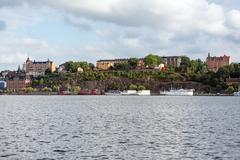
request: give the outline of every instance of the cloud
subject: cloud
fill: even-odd
[[[79,58],[87,58],[93,61],[100,58],[125,57],[141,57],[149,53],[158,53],[161,55],[180,55],[184,54],[194,58],[200,58],[205,59],[208,52],[214,52],[215,55],[230,54],[234,57],[234,60],[240,61],[239,55],[240,49],[239,45],[240,39],[240,11],[228,9],[224,6],[220,4],[210,2],[206,0],[173,0],[169,1],[161,0],[100,0],[71,0],[71,4],[68,0],[46,0],[36,1],[30,0],[14,1],[16,2],[4,0],[0,2],[0,6],[15,7],[19,4],[19,7],[29,6],[29,8],[38,8],[37,11],[41,13],[41,9],[51,8],[61,14],[64,23],[88,32],[84,34],[91,34],[95,36],[92,41],[87,41],[75,48],[73,53],[68,57],[74,57],[78,54]],[[47,43],[47,37],[46,40],[40,40],[22,39],[22,43],[28,46],[34,46],[33,48],[37,49],[38,45],[42,48],[49,49],[53,47]],[[21,17],[7,16],[12,18],[5,18],[4,21],[8,19],[21,19]],[[70,53],[73,49],[65,49]],[[7,25],[15,23],[8,21]],[[31,13],[35,13],[33,10],[29,9]],[[40,16],[36,15],[33,19]],[[81,38],[87,37],[83,35]],[[27,18],[24,15],[23,19]]]
[[[0,31],[3,30],[7,29],[6,28],[6,26],[5,22],[0,20]]]
[[[228,23],[230,26],[231,27],[236,28],[234,29],[239,29],[240,27],[240,11],[238,10],[231,10],[231,11],[227,13]]]
[[[74,16],[70,15],[67,16],[66,15],[64,19],[66,24],[69,24],[78,28],[82,30],[89,31],[93,28],[91,26],[92,22],[90,20],[83,18],[78,18]]]
[[[38,39],[35,39],[31,37],[17,38],[14,34],[6,32],[4,32],[0,34],[3,37],[9,37],[6,39],[0,39],[0,59],[1,69],[3,68],[7,69],[6,66],[10,67],[14,69],[15,68],[20,64],[24,64],[23,63],[29,55],[35,59],[40,60],[45,59],[52,58],[57,55],[59,51],[58,51],[56,47],[52,46],[49,45],[46,41]]]

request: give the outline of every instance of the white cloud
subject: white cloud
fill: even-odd
[[[15,68],[19,65],[23,64],[23,63],[29,55],[30,56],[39,60],[46,60],[51,57],[52,58],[57,55],[58,55],[58,51],[57,50],[54,46],[50,46],[47,42],[43,40],[35,39],[31,37],[18,38],[13,34],[5,31],[5,32],[0,33],[1,38],[2,37],[8,37],[0,39],[0,69],[6,69],[6,66],[10,67],[14,69]]]
[[[15,15],[12,10],[9,12],[10,5],[16,7],[16,3],[5,1],[0,2],[0,6],[7,5],[4,9],[0,9],[0,19],[6,22],[7,26],[21,26],[22,21],[26,27],[32,19],[39,19],[33,24],[37,24],[41,19],[41,9],[47,7],[52,8],[61,14],[65,23],[90,32],[96,36],[92,43],[88,41],[80,45],[74,49],[64,46],[65,50],[71,52],[68,57],[76,57],[94,60],[104,58],[123,57],[131,56],[134,57],[141,57],[150,52],[160,53],[162,55],[178,55],[185,54],[195,58],[200,58],[205,59],[207,52],[214,52],[215,55],[232,54],[234,61],[240,61],[239,55],[240,49],[239,43],[240,41],[240,10],[226,10],[222,4],[211,3],[206,0],[173,0],[169,1],[163,0],[93,0],[65,0],[43,0],[39,1],[27,0],[22,0],[18,5],[22,4],[19,8],[26,6],[31,14],[30,18],[22,13]],[[50,49],[55,47],[47,43],[47,40],[37,40],[28,37],[20,40],[23,45],[20,50],[26,50],[23,48],[31,46],[31,51],[38,50],[49,52],[49,55],[56,53],[56,49]],[[36,14],[31,7],[38,8]],[[88,55],[83,55],[84,51]],[[20,49],[16,49],[15,54],[16,52]]]
[[[231,11],[227,13],[228,21],[230,26],[235,28],[238,29],[240,28],[240,11],[238,10],[231,10]]]
[[[0,20],[0,31],[3,30],[7,29],[6,28],[6,25],[4,21]]]

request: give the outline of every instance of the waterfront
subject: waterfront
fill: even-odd
[[[0,108],[1,113],[0,120],[0,159],[66,159],[70,160],[81,159],[228,159],[240,159],[240,155],[239,151],[240,145],[240,97],[163,97],[159,96],[143,97],[134,97],[82,96],[0,96],[1,103]]]

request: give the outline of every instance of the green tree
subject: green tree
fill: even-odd
[[[78,70],[78,68],[81,68],[85,71],[91,71],[95,68],[94,64],[83,61],[78,62],[68,61],[70,62],[66,62],[65,65],[66,70],[72,73],[76,73]]]
[[[48,68],[45,72],[46,75],[48,75],[52,74],[52,72],[50,68]]]
[[[25,92],[28,93],[36,92],[37,90],[37,89],[30,87],[29,87],[25,89]]]
[[[133,69],[137,69],[136,68],[138,64],[138,59],[136,58],[130,58],[128,61],[129,66]]]
[[[142,85],[138,85],[138,90],[146,90],[146,87]]]
[[[43,86],[42,85],[44,84],[44,79],[42,77],[39,81],[39,85]]]
[[[144,58],[144,62],[146,66],[150,68],[154,68],[156,66],[161,64],[161,58],[157,55],[150,54],[148,55]]]
[[[81,89],[80,86],[71,86],[71,92],[76,94],[80,92]]]
[[[114,64],[114,69],[119,70],[128,70],[130,67],[128,63],[116,63],[118,64]]]
[[[227,89],[228,94],[233,94],[234,90],[234,87],[233,86],[229,86]]]
[[[47,87],[44,87],[42,90],[42,92],[52,92],[52,89]]]
[[[137,90],[138,88],[138,86],[133,84],[130,84],[129,86],[129,90]]]
[[[181,62],[180,67],[181,72],[186,72],[189,70],[187,69],[191,67],[191,62],[190,58],[186,56],[182,56],[181,58]]]
[[[54,85],[53,87],[52,85],[52,91],[55,92],[59,92],[60,91],[60,87],[58,85]]]

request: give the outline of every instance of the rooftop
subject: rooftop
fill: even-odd
[[[127,61],[131,59],[129,58],[124,58],[120,59],[115,59],[101,60],[96,61],[98,62],[106,62],[119,61]],[[138,60],[143,60],[143,58],[138,58]]]

